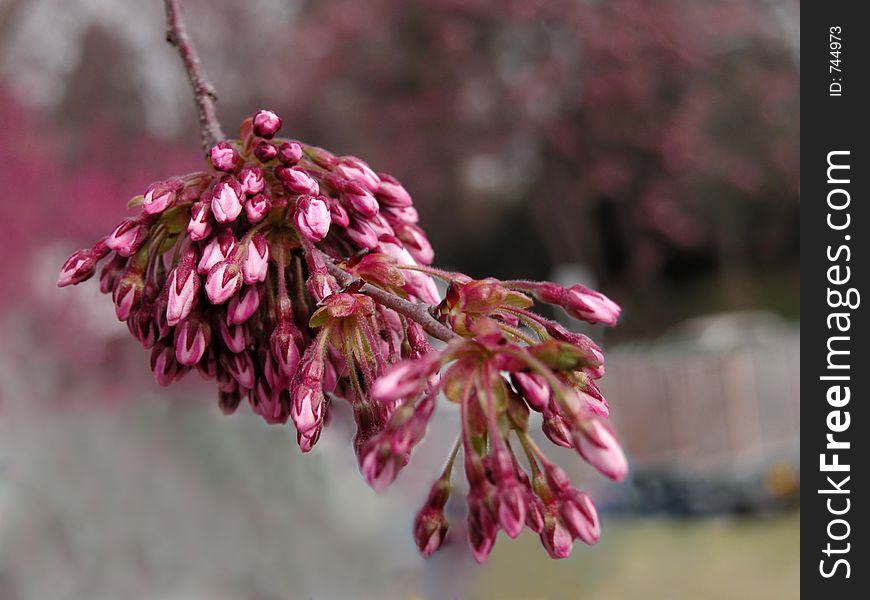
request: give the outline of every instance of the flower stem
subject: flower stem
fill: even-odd
[[[425,331],[434,337],[445,342],[449,342],[461,337],[451,329],[434,318],[428,311],[431,305],[424,303],[417,303],[411,302],[375,286],[366,283],[357,291],[368,296],[378,303],[399,313],[421,325]],[[312,248],[312,252],[318,252],[324,262],[329,273],[335,277],[339,285],[346,287],[357,281],[353,276],[337,266],[329,256],[316,248]]]
[[[217,117],[216,105],[217,95],[214,87],[208,79],[201,64],[197,51],[188,33],[180,5],[180,0],[164,0],[166,12],[166,40],[178,50],[194,92],[194,97],[198,113],[202,146],[205,153],[215,143],[226,139]]]

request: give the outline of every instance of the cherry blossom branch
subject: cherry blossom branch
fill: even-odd
[[[167,27],[166,32],[166,40],[178,50],[192,86],[199,119],[202,145],[205,152],[216,143],[226,139],[218,119],[216,109],[217,94],[214,87],[208,79],[201,64],[197,51],[187,31],[179,0],[165,0],[166,18]]]
[[[165,0],[167,27],[166,38],[179,52],[193,89],[198,112],[203,149],[207,152],[216,143],[225,139],[216,111],[217,93],[202,68],[197,51],[188,33],[181,9],[179,0]],[[440,340],[448,342],[459,337],[455,332],[434,318],[429,311],[430,305],[421,303],[414,303],[365,282],[359,291],[386,307],[391,309],[420,324],[427,333]],[[316,249],[311,248],[324,260],[328,270],[342,286],[347,287],[358,280],[337,266],[329,256]]]
[[[358,291],[368,296],[380,304],[418,323],[427,333],[444,342],[449,342],[460,337],[451,329],[434,318],[429,311],[431,305],[423,303],[414,303],[365,282]],[[330,257],[318,249],[313,249],[325,263],[328,271],[334,277],[341,286],[346,287],[357,282],[357,278],[338,267]]]

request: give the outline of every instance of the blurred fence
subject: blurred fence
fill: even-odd
[[[800,405],[799,374],[800,329],[784,324],[762,312],[721,316],[693,322],[667,338],[651,345],[618,348],[608,351],[608,371],[614,375],[605,378],[603,389],[614,410],[614,418],[634,465],[635,485],[643,497],[635,503],[647,510],[702,512],[755,508],[796,496],[798,486]]]

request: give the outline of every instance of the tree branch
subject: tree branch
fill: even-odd
[[[166,36],[167,41],[178,50],[192,86],[199,119],[202,146],[205,153],[214,144],[225,139],[221,126],[217,117],[216,106],[217,95],[215,89],[207,77],[202,66],[196,49],[187,31],[179,0],[164,0],[166,12],[166,21],[167,25]]]
[[[429,312],[430,304],[411,302],[368,283],[364,283],[358,292],[368,296],[380,304],[397,312],[421,325],[425,331],[434,337],[445,342],[449,342],[460,337],[454,331],[437,320]],[[347,287],[359,280],[337,266],[330,257],[318,249],[312,248],[323,260],[329,273],[335,277],[340,286]]]

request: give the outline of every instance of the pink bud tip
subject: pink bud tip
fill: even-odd
[[[173,204],[177,193],[182,189],[183,185],[177,178],[153,183],[148,187],[144,195],[142,206],[144,214],[157,214],[163,212]]]
[[[139,219],[129,218],[120,223],[105,241],[106,247],[125,257],[131,256],[140,249],[146,240],[150,229]]]
[[[345,185],[341,194],[341,198],[345,205],[358,214],[365,218],[372,218],[378,214],[379,208],[378,202],[372,194],[360,184],[354,181],[350,181]]]
[[[245,258],[242,264],[243,279],[246,284],[251,284],[264,281],[268,271],[270,251],[268,242],[262,234],[258,233],[252,236],[247,245]]]
[[[331,215],[326,203],[322,198],[314,196],[300,196],[297,202],[294,214],[294,221],[298,233],[313,242],[319,242],[325,238],[329,230],[331,222]]]
[[[544,528],[540,534],[541,542],[545,549],[552,558],[559,559],[570,556],[573,546],[573,538],[571,532],[566,528],[557,515],[552,515],[546,519]]]
[[[272,143],[265,141],[260,141],[254,149],[254,155],[261,163],[266,163],[274,159],[278,154],[278,148]]]
[[[193,203],[191,207],[191,216],[187,228],[188,234],[191,240],[196,241],[205,240],[210,234],[212,230],[211,207],[211,200],[209,196],[208,202],[205,200]]]
[[[277,150],[279,160],[284,164],[290,166],[294,165],[301,160],[303,153],[301,145],[296,142],[291,141],[282,143]]]
[[[518,390],[532,409],[539,412],[544,412],[549,407],[551,392],[550,388],[543,376],[535,373],[516,372],[511,374],[511,378]]]
[[[89,249],[83,249],[77,251],[70,256],[64,264],[59,275],[57,282],[58,287],[64,287],[82,282],[92,277],[96,269],[96,261],[93,252]]]
[[[248,199],[248,200],[244,205],[245,214],[249,222],[253,224],[257,223],[263,220],[271,208],[271,201],[267,195],[263,193],[259,193]]]
[[[238,180],[244,193],[249,195],[253,195],[262,192],[265,186],[262,170],[256,167],[246,167],[241,170],[238,176]]]
[[[612,429],[604,420],[598,417],[594,417],[580,424],[574,434],[574,445],[578,452],[593,466],[606,476],[620,482],[626,478],[628,471],[628,465],[626,457],[622,448]]]
[[[191,319],[183,322],[176,327],[175,332],[175,356],[177,361],[183,365],[194,365],[200,361],[205,354],[209,344],[210,338],[210,329],[208,326],[197,319]]]
[[[275,175],[287,190],[295,194],[305,194],[315,196],[319,193],[319,185],[303,168],[294,166],[295,167],[279,166],[274,169]]]
[[[418,548],[422,555],[427,558],[440,548],[444,541],[448,530],[448,524],[442,509],[426,506],[416,515],[414,526],[414,538]]]
[[[394,208],[406,208],[412,206],[412,200],[410,195],[400,183],[394,178],[388,175],[382,174],[378,174],[380,181],[376,194],[378,200],[386,206]]]
[[[211,147],[209,153],[209,157],[213,165],[217,170],[230,173],[234,171],[240,159],[240,155],[230,143],[225,141],[218,143]]]
[[[575,318],[592,323],[602,323],[614,327],[621,312],[621,307],[601,293],[577,284],[566,290],[562,305],[566,312]]]
[[[215,305],[221,305],[238,292],[242,285],[243,281],[241,270],[238,264],[225,260],[214,265],[209,271],[207,277],[205,286],[206,292],[211,303]]]
[[[275,112],[268,110],[258,110],[253,117],[253,131],[257,136],[269,139],[273,137],[280,129],[282,125],[282,121]]]
[[[168,289],[166,315],[168,325],[174,326],[187,317],[195,305],[198,298],[200,287],[200,278],[192,266],[181,265],[173,270],[167,282]]]
[[[231,324],[240,324],[245,322],[257,311],[260,301],[260,294],[258,288],[254,286],[249,285],[243,287],[243,289],[231,299],[227,309],[227,321]]]
[[[234,221],[240,214],[243,208],[242,202],[243,196],[242,186],[234,177],[227,175],[222,178],[215,188],[213,193],[211,205],[212,213],[216,221],[220,223],[225,223]]]
[[[338,164],[334,167],[334,172],[343,177],[349,180],[355,180],[369,191],[373,193],[377,192],[381,181],[371,168],[363,161],[355,157],[346,156],[339,159]]]

